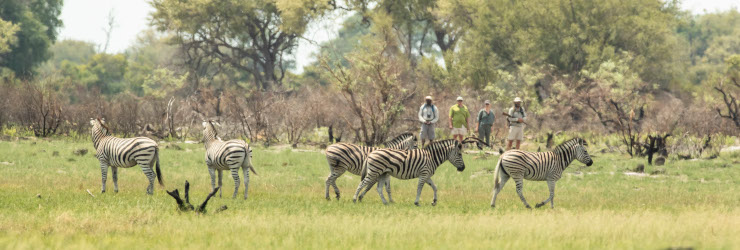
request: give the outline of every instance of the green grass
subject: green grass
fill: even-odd
[[[211,210],[226,204],[229,210],[216,214],[199,215],[178,212],[173,200],[157,185],[153,196],[145,195],[146,179],[139,167],[120,170],[120,193],[112,193],[112,179],[108,181],[108,193],[100,194],[100,171],[90,143],[59,140],[0,141],[0,248],[17,249],[62,248],[82,249],[91,248],[229,248],[404,248],[509,248],[652,249],[672,247],[731,249],[740,247],[740,157],[738,153],[724,154],[713,160],[679,161],[669,160],[665,167],[647,167],[646,172],[664,169],[666,174],[641,177],[623,175],[625,171],[645,161],[620,155],[596,155],[594,166],[587,168],[577,161],[572,164],[556,187],[555,208],[524,209],[510,181],[499,196],[496,209],[489,208],[492,186],[492,173],[497,157],[482,158],[477,155],[465,155],[467,169],[459,174],[448,162],[440,167],[433,178],[439,189],[439,205],[430,206],[432,191],[428,186],[423,190],[421,207],[413,206],[417,181],[391,180],[395,203],[384,207],[373,187],[362,203],[354,204],[350,201],[360,177],[347,173],[337,181],[343,195],[341,200],[325,201],[324,182],[328,172],[324,156],[321,152],[292,152],[288,150],[255,149],[254,163],[259,176],[252,175],[249,200],[231,199],[233,180],[224,172],[224,198],[213,198],[209,205]],[[210,178],[204,163],[204,150],[201,144],[179,144],[183,150],[167,149],[163,142],[161,155],[162,169],[167,189],[182,188],[185,180],[190,180],[193,203],[200,203],[210,189]],[[524,193],[531,205],[544,200],[548,194],[545,182],[524,182]],[[72,151],[85,147],[91,152],[84,156],[75,156]]]

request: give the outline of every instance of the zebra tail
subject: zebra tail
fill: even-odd
[[[243,163],[243,168],[245,164],[246,164],[250,171],[254,173],[257,176],[259,176],[255,169],[252,165],[251,160],[249,157],[249,153],[248,152],[245,156],[242,165]]]
[[[503,155],[501,155],[498,161],[494,171],[494,188],[498,188],[500,183],[499,176],[499,172],[501,171]]]
[[[155,166],[156,176],[157,178],[160,185],[160,186],[164,187],[165,186],[163,182],[160,166],[159,153],[159,151],[158,148],[155,154],[156,168]]]

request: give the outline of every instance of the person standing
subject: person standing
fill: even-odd
[[[436,106],[432,104],[432,96],[426,96],[425,103],[421,106],[418,114],[419,120],[422,123],[420,135],[422,146],[425,146],[427,139],[431,143],[435,138],[435,125],[439,118],[439,114],[438,110]]]
[[[463,98],[460,96],[458,96],[456,101],[458,102],[450,108],[449,115],[449,126],[453,139],[457,139],[461,143],[465,136],[468,132],[467,128],[468,124],[469,112],[467,107],[463,103]]]
[[[485,100],[484,105],[485,105],[484,109],[481,109],[478,114],[476,121],[476,126],[475,130],[479,135],[479,139],[480,139],[492,147],[493,147],[490,141],[490,137],[492,133],[493,128],[493,124],[495,120],[495,115],[492,110],[491,105],[489,100]],[[478,147],[481,148],[480,142]]]
[[[517,96],[514,100],[514,106],[509,109],[507,116],[510,123],[510,127],[509,131],[508,140],[507,150],[511,149],[513,141],[516,141],[516,149],[520,148],[521,141],[523,140],[523,131],[525,123],[526,115],[525,111],[521,104],[522,100]]]

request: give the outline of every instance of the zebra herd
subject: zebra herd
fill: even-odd
[[[325,199],[330,200],[330,185],[335,190],[336,199],[340,199],[340,192],[335,180],[347,171],[362,177],[353,197],[353,201],[361,201],[365,194],[377,183],[377,191],[383,204],[393,203],[390,187],[390,177],[401,179],[418,179],[417,195],[414,204],[418,206],[422,190],[425,184],[433,189],[433,207],[438,202],[437,187],[431,179],[438,167],[448,161],[459,171],[466,169],[462,156],[463,144],[474,143],[486,144],[477,138],[470,137],[460,141],[453,139],[432,142],[423,148],[417,148],[417,138],[412,133],[405,133],[383,144],[385,148],[371,147],[338,142],[326,148],[326,156],[330,172],[325,183]],[[516,182],[516,190],[525,207],[531,208],[522,194],[523,180],[547,181],[550,194],[548,199],[535,205],[540,207],[548,203],[554,208],[554,193],[555,183],[573,160],[577,160],[591,167],[593,162],[586,149],[587,142],[579,138],[574,138],[559,145],[551,152],[535,153],[517,150],[511,150],[501,154],[494,171],[494,186],[491,207],[495,207],[496,197],[510,177]],[[106,192],[107,168],[112,167],[114,191],[118,192],[117,175],[119,167],[128,168],[139,164],[149,181],[146,193],[152,195],[155,176],[161,186],[164,186],[159,161],[159,150],[156,142],[146,137],[126,138],[113,137],[103,119],[91,119],[92,131],[92,139],[100,165],[102,176],[102,192]],[[205,160],[211,179],[212,190],[216,190],[216,171],[218,175],[218,187],[220,192],[222,184],[222,170],[229,170],[235,182],[233,198],[237,196],[240,184],[239,169],[242,169],[244,177],[244,199],[248,198],[249,170],[256,174],[251,162],[253,149],[243,140],[223,141],[218,135],[216,122],[206,120],[203,124],[203,139],[206,151]],[[384,187],[388,196],[388,201],[384,198],[383,191]]]

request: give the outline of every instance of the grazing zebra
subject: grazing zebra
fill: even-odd
[[[234,193],[232,198],[236,198],[240,184],[238,169],[241,167],[243,171],[245,188],[244,193],[244,199],[248,198],[249,170],[256,174],[251,162],[252,154],[252,150],[247,143],[242,140],[235,140],[223,141],[219,138],[213,122],[209,121],[201,123],[204,127],[203,135],[206,152],[205,159],[209,172],[211,178],[212,190],[215,190],[215,172],[218,171],[218,177],[219,197],[222,197],[222,170],[230,170],[235,183]]]
[[[494,173],[494,187],[491,207],[495,207],[496,198],[498,194],[504,186],[509,178],[513,178],[516,184],[516,190],[521,200],[527,208],[531,208],[525,199],[522,193],[523,179],[538,181],[547,181],[550,194],[549,198],[540,203],[536,204],[537,209],[549,202],[552,209],[554,206],[554,190],[556,181],[560,179],[563,172],[574,159],[576,159],[590,167],[594,163],[586,150],[587,142],[579,138],[574,138],[559,145],[551,152],[534,153],[516,150],[508,151],[501,155]]]
[[[336,184],[336,179],[340,177],[346,171],[356,175],[361,175],[362,164],[369,153],[380,148],[374,147],[363,146],[345,143],[339,143],[328,146],[326,150],[326,156],[330,171],[330,175],[327,177],[325,191],[325,198],[330,201],[329,192],[329,186],[333,187],[336,195],[336,199],[340,199],[340,192]],[[404,133],[384,143],[387,148],[406,150],[416,149],[417,145],[417,138],[411,133]],[[389,198],[393,203],[390,188],[390,180],[387,176],[383,176],[379,185],[384,184]]]
[[[158,154],[158,146],[156,142],[149,138],[144,137],[128,138],[118,138],[111,135],[111,130],[99,119],[91,119],[90,123],[92,126],[92,139],[96,152],[96,156],[99,160],[102,174],[102,192],[106,192],[106,184],[108,167],[112,167],[112,175],[114,186],[114,191],[118,193],[118,167],[127,168],[139,164],[149,181],[147,192],[149,195],[153,194],[153,185],[155,174],[152,170],[152,166],[156,163],[156,177],[160,185],[164,186],[161,173]]]
[[[462,143],[471,143],[479,142],[485,145],[485,143],[476,138],[467,138],[461,143],[453,139],[433,142],[422,149],[408,150],[408,151],[389,149],[379,149],[372,152],[368,155],[363,167],[362,175],[362,180],[355,193],[353,201],[358,200],[358,194],[365,188],[361,195],[359,195],[360,202],[365,194],[382,175],[389,175],[401,179],[409,179],[418,178],[419,180],[416,199],[414,204],[418,206],[420,197],[424,184],[430,185],[434,192],[434,197],[432,205],[436,205],[437,199],[437,188],[431,179],[439,165],[449,160],[459,171],[464,171],[465,165],[462,156]],[[383,203],[387,204],[379,184],[377,190]]]

